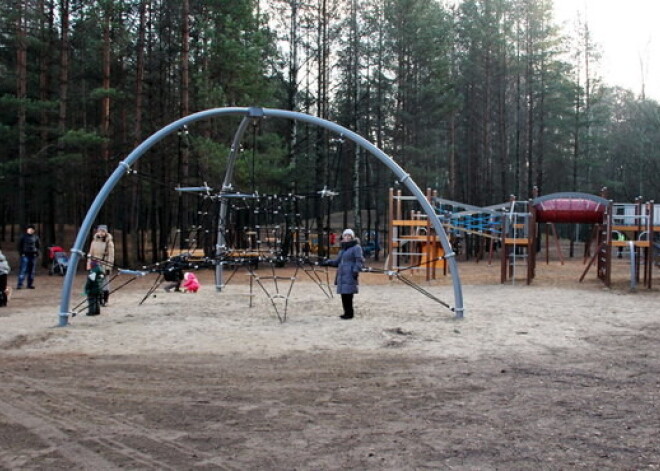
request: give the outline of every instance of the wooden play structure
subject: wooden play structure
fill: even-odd
[[[401,190],[389,190],[389,217],[388,256],[386,264],[386,268],[391,271],[406,269],[415,271],[424,270],[426,280],[436,279],[436,269],[442,269],[444,274],[448,273],[444,257],[444,251],[429,219],[418,210],[405,208],[415,201],[415,197],[402,195]],[[428,201],[433,200],[431,190],[427,189],[426,196]],[[404,216],[408,214],[408,219]]]
[[[436,213],[452,242],[457,253],[467,237],[478,237],[488,241],[490,264],[495,247],[500,247],[501,281],[514,283],[522,272],[527,285],[535,278],[536,255],[540,247],[540,229],[545,223],[546,263],[549,263],[551,231],[560,261],[564,265],[555,224],[583,224],[593,226],[592,239],[586,243],[584,263],[587,265],[579,281],[583,281],[592,266],[597,266],[597,275],[607,287],[612,283],[613,257],[623,258],[622,253],[626,252],[625,262],[630,262],[631,284],[632,289],[641,281],[645,287],[651,288],[653,267],[660,264],[660,209],[651,201],[643,203],[641,199],[632,204],[615,203],[601,196],[575,192],[566,192],[534,197],[528,201],[518,201],[512,196],[508,202],[486,207],[478,207],[439,198],[435,192],[427,188],[426,196],[436,209]],[[426,218],[407,203],[413,199],[390,188],[389,201],[390,209],[387,268],[391,270],[412,269],[425,271],[427,281],[434,278],[439,267],[446,273],[442,251]],[[597,247],[593,256],[589,253],[592,246]]]
[[[532,249],[535,238],[534,214],[528,211],[528,203],[516,201],[514,197],[508,202],[487,207],[478,207],[439,198],[434,190],[427,189],[426,196],[436,209],[436,213],[457,251],[465,241],[466,237],[478,237],[486,239],[489,245],[489,261],[491,263],[496,244],[501,245],[501,282],[514,281],[518,271],[523,270],[528,285],[534,277],[535,254]],[[435,279],[438,269],[443,269],[443,274],[447,274],[443,250],[439,244],[427,218],[408,204],[413,198],[401,194],[401,190],[390,189],[389,200],[389,228],[387,269],[392,270],[408,269],[418,271],[423,269],[427,280]]]
[[[660,252],[660,242],[658,238],[660,234],[660,207],[656,207],[653,201],[643,202],[639,197],[635,202],[629,204],[608,202],[602,223],[595,226],[591,242],[596,246],[595,252],[589,261],[580,279],[581,282],[594,264],[597,268],[597,275],[608,288],[612,283],[612,272],[614,253],[617,252],[617,258],[624,258],[622,253],[627,252],[627,258],[630,262],[630,270],[631,288],[635,288],[637,284],[641,281],[646,288],[652,288],[653,268],[657,263],[656,257]]]

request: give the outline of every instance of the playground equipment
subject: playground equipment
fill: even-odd
[[[121,161],[100,190],[89,209],[82,223],[71,251],[70,266],[65,276],[60,299],[59,326],[66,326],[71,313],[69,307],[73,283],[76,274],[78,261],[84,256],[83,246],[94,221],[108,196],[122,177],[131,171],[131,166],[156,144],[169,135],[174,133],[197,121],[222,116],[243,116],[233,139],[225,176],[221,188],[214,196],[221,200],[218,212],[217,236],[214,257],[216,265],[216,287],[218,291],[223,285],[223,264],[228,248],[227,241],[229,200],[235,192],[232,186],[232,176],[242,137],[249,123],[268,117],[289,119],[304,122],[324,128],[350,140],[374,156],[393,172],[399,182],[407,188],[420,204],[436,234],[438,240],[444,251],[444,260],[449,264],[454,288],[454,305],[451,309],[457,318],[462,318],[464,313],[462,289],[453,250],[445,231],[428,200],[411,178],[394,160],[363,137],[335,123],[302,113],[257,107],[243,108],[236,107],[212,109],[192,114],[171,123],[149,137],[131,152],[125,159]]]
[[[528,211],[528,202],[518,201],[513,197],[507,202],[485,207],[472,206],[438,197],[436,192],[427,189],[427,198],[433,204],[439,219],[457,249],[467,250],[467,237],[478,237],[489,241],[489,261],[491,263],[496,244],[501,245],[501,282],[514,281],[521,266],[524,270],[526,284],[530,283],[534,276],[535,253],[532,249],[535,238],[534,214]],[[415,200],[390,189],[389,202],[390,206],[388,256],[388,269],[393,270],[402,269],[425,270],[426,280],[436,279],[436,268],[443,268],[443,274],[447,273],[444,257],[424,214],[409,208],[404,208],[405,202]]]
[[[596,226],[602,224],[608,202],[605,198],[580,192],[562,192],[541,196],[535,195],[532,204],[536,222],[539,224],[546,223],[546,263],[549,262],[550,246],[549,248],[550,238],[549,229],[551,229],[555,241],[557,254],[563,266],[564,260],[559,243],[555,224],[591,224]]]
[[[651,201],[644,203],[639,199],[633,204],[614,203],[604,197],[578,192],[564,192],[535,197],[528,201],[518,201],[512,196],[508,202],[485,207],[479,207],[440,198],[432,190],[427,190],[427,197],[434,205],[437,214],[458,252],[469,236],[489,241],[490,264],[496,244],[501,247],[501,282],[515,281],[520,270],[524,271],[526,284],[530,284],[536,274],[536,255],[539,248],[539,229],[541,224],[546,224],[546,263],[549,263],[550,241],[550,229],[553,234],[559,259],[564,264],[555,224],[582,224],[593,225],[593,238],[585,246],[585,263],[591,257],[579,281],[583,281],[591,266],[597,265],[597,275],[607,286],[611,285],[613,255],[615,251],[623,260],[622,251],[628,255],[625,259],[630,261],[631,287],[642,281],[645,287],[651,288],[653,265],[660,266],[660,209]],[[416,268],[426,268],[427,280],[434,278],[435,272],[427,262],[435,257],[443,259],[434,252],[432,232],[427,232],[425,216],[408,208],[409,219],[404,219],[403,203],[412,199],[390,189],[390,231],[388,268],[398,269],[406,263]],[[590,254],[591,243],[597,247],[596,253]]]
[[[633,290],[641,280],[646,288],[652,288],[653,268],[656,256],[660,251],[660,242],[658,238],[660,227],[657,223],[660,219],[660,208],[656,207],[653,201],[644,202],[639,198],[633,203],[618,203],[608,202],[604,214],[604,219],[602,223],[595,226],[592,241],[597,247],[580,279],[581,282],[596,261],[597,275],[607,287],[611,286],[612,280],[613,253],[615,248],[622,255],[624,250],[628,252],[630,262],[631,286]]]
[[[447,267],[444,257],[445,252],[428,218],[419,211],[412,210],[409,219],[404,219],[404,202],[417,200],[411,196],[404,196],[399,189],[396,193],[390,188],[389,197],[389,216],[388,259],[386,264],[388,270],[399,270],[403,269],[418,270],[424,269],[427,281],[436,278],[436,269],[441,268],[445,275]],[[431,200],[430,190],[427,190],[426,196],[427,200]]]

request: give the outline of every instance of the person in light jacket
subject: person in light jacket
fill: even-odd
[[[342,234],[341,249],[336,259],[322,262],[323,266],[332,266],[337,267],[337,271],[335,279],[335,284],[337,287],[337,293],[341,295],[343,310],[345,312],[339,317],[346,320],[353,319],[354,315],[353,300],[354,294],[358,293],[359,279],[359,274],[363,267],[364,261],[363,253],[359,240],[351,229],[345,229]]]
[[[114,265],[115,255],[115,248],[112,235],[108,231],[108,225],[98,225],[89,248],[87,259],[87,269],[92,270],[92,261],[97,261],[105,272],[105,280],[101,300],[101,306],[107,305],[109,300],[110,290],[109,282]]]

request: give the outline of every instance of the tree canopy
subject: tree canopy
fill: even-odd
[[[590,38],[588,24],[577,23],[570,36],[562,36],[552,16],[552,0],[463,0],[450,7],[433,0],[273,0],[200,1],[196,0],[11,0],[0,7],[0,227],[24,222],[43,223],[45,241],[55,243],[58,225],[79,224],[96,192],[121,160],[141,141],[168,123],[195,111],[224,106],[260,106],[300,111],[338,122],[371,140],[403,166],[421,187],[431,187],[444,197],[478,206],[503,201],[512,193],[525,200],[536,186],[541,192],[576,191],[595,193],[606,185],[615,201],[660,198],[660,109],[657,102],[622,89],[606,87],[597,72],[598,48]],[[264,121],[254,125],[244,141],[236,175],[236,187],[249,190],[258,183],[260,192],[315,193],[326,186],[340,193],[335,210],[373,209],[376,221],[353,221],[358,226],[383,225],[387,188],[397,184],[370,158],[337,137],[302,124]],[[148,154],[103,209],[103,220],[133,239],[135,256],[144,258],[139,234],[148,229],[153,247],[164,244],[167,235],[196,205],[173,194],[174,186],[221,183],[236,122],[219,120],[199,123],[166,140]],[[322,226],[319,203],[304,210]]]

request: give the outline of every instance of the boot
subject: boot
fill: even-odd
[[[102,296],[101,306],[105,306],[108,304],[109,298],[110,293],[109,290],[104,290]]]

